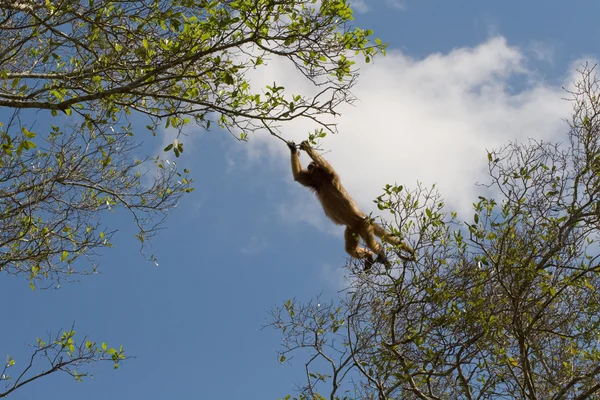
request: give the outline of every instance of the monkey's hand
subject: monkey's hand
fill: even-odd
[[[374,262],[372,258],[370,256],[364,259],[364,265],[363,270],[364,272],[368,272],[370,271],[372,267]]]
[[[300,149],[307,152],[311,150],[311,147],[308,141],[306,140],[300,144]]]
[[[286,142],[288,147],[293,155],[294,154],[297,152],[297,146],[293,141],[289,141],[287,142]]]

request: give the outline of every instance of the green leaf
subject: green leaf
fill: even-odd
[[[23,150],[28,150],[34,148],[36,148],[36,144],[34,142],[27,140],[25,140],[21,142],[17,148],[16,153],[17,151],[17,155],[19,155],[21,154]]]
[[[22,127],[21,129],[25,137],[30,138],[34,138],[36,135],[36,133],[30,131],[26,129],[28,128]]]
[[[53,89],[48,92],[53,95],[59,102],[62,102],[64,98],[62,94],[58,91]]]

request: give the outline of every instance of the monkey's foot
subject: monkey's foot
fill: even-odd
[[[400,251],[396,251],[396,254],[401,260],[406,261],[416,261],[416,254],[413,252],[407,252],[411,255],[402,254]]]
[[[392,266],[390,262],[385,255],[378,255],[376,259],[376,262],[383,264],[387,270],[391,269]]]
[[[374,262],[372,258],[370,257],[368,257],[364,259],[364,266],[363,271],[366,272],[370,271],[370,270],[372,267]]]

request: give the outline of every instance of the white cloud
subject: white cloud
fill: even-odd
[[[308,190],[302,187],[300,193],[292,179],[291,172],[289,172],[289,181],[295,186],[290,189],[290,197],[294,200],[278,205],[277,211],[280,218],[288,223],[295,224],[299,222],[304,222],[322,231],[342,237],[344,228],[331,223],[324,224],[325,215],[315,196]]]
[[[369,6],[374,4],[374,0],[369,0],[368,5],[366,0],[350,0],[350,5],[355,12],[360,13],[365,13],[373,9]],[[389,8],[391,8],[402,11],[406,10],[407,8],[406,0],[383,0],[383,4]],[[379,4],[375,4],[376,7]]]
[[[414,59],[399,51],[391,50],[386,57],[377,58],[375,64],[361,65],[361,77],[353,91],[360,100],[353,106],[343,106],[338,120],[340,134],[328,136],[322,143],[326,157],[342,177],[343,184],[366,212],[373,211],[372,199],[381,194],[383,185],[396,182],[412,188],[419,179],[427,186],[436,182],[450,209],[458,210],[463,217],[471,214],[471,204],[483,190],[474,183],[486,181],[486,149],[497,148],[511,140],[524,140],[530,137],[556,140],[568,129],[562,118],[569,116],[570,104],[561,99],[565,94],[561,87],[544,84],[528,67],[526,55],[517,48],[509,46],[503,38],[497,36],[473,48],[457,48],[447,54],[433,54],[423,59]],[[284,63],[274,59],[265,74],[252,82],[258,86],[275,81],[284,85],[288,93],[305,93],[311,91],[306,82]],[[262,153],[283,158],[284,174],[289,174],[288,150],[283,143],[266,135],[253,136],[248,149],[255,156]],[[294,216],[287,219],[297,220],[300,215],[311,224],[316,224],[315,218],[326,224],[322,211],[306,213],[306,197],[295,203],[287,202],[281,209]],[[285,129],[286,137],[299,141],[317,126],[304,121],[296,121]],[[527,86],[514,89],[516,78]],[[297,184],[296,191],[306,190]]]
[[[368,6],[364,0],[350,0],[350,4],[352,9],[357,12],[360,13],[365,13],[370,10]]]
[[[399,10],[404,10],[406,9],[406,5],[404,0],[385,0],[386,5],[392,8]]]
[[[240,250],[241,253],[247,256],[257,255],[258,254],[268,247],[268,243],[266,238],[257,236],[258,235],[254,235],[249,238],[246,244],[241,247]]]
[[[532,41],[527,47],[528,52],[532,54],[537,60],[545,62],[551,64],[555,61],[555,57],[554,48],[549,44],[545,42],[541,41]]]
[[[335,290],[341,290],[349,286],[349,284],[354,278],[348,275],[350,270],[342,266],[335,267],[328,264],[324,264],[321,268],[319,272],[319,278],[323,281],[330,285],[331,288]]]

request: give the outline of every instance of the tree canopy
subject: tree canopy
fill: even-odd
[[[154,123],[148,127],[153,131],[158,124],[179,127],[190,119],[208,129],[212,120],[227,129],[238,128],[243,137],[249,131],[264,127],[263,122],[291,120],[301,116],[318,121],[318,115],[333,113],[340,102],[351,100],[350,89],[357,76],[351,57],[359,53],[368,60],[384,47],[378,39],[376,44],[370,41],[371,32],[351,27],[352,11],[345,0],[327,0],[317,4],[316,0],[140,1],[17,1],[4,1],[0,16],[0,32],[3,38],[0,48],[0,107],[73,112],[99,123],[112,124],[118,116],[137,111],[149,116]],[[311,82],[321,89],[316,96],[307,96],[302,93],[286,94],[279,83],[253,90],[245,74],[265,63],[271,57],[285,57]]]
[[[356,55],[369,60],[386,47],[378,40],[372,41],[370,31],[352,27],[352,11],[345,0],[236,0],[216,1],[0,0],[0,235],[0,271],[28,278],[31,288],[56,286],[74,274],[95,272],[97,250],[110,246],[112,235],[118,227],[107,223],[106,212],[129,212],[138,229],[137,237],[142,243],[150,237],[184,194],[194,190],[187,170],[178,169],[176,163],[141,152],[139,133],[161,134],[168,128],[181,133],[185,125],[195,123],[204,131],[218,126],[245,141],[256,129],[266,129],[276,136],[279,123],[307,117],[328,131],[336,128],[321,117],[336,113],[337,105],[354,100],[350,91],[359,73],[353,66]],[[83,366],[106,360],[118,364],[127,357],[119,350],[86,339],[76,342],[73,328],[34,343],[29,363],[17,363],[9,356],[0,379],[5,388],[0,397],[7,396],[24,385],[61,370],[80,380],[86,373]],[[254,87],[248,76],[251,70],[264,68],[273,57],[288,60],[315,89],[316,94],[288,93],[279,81],[265,87]],[[178,138],[165,149],[179,157],[185,148]],[[50,362],[46,370],[34,364],[41,359]]]
[[[342,298],[332,301],[319,300],[306,303],[291,300],[273,310],[271,324],[283,333],[282,361],[307,351],[307,376],[298,398],[427,399],[598,399],[600,394],[600,272],[598,244],[600,229],[600,86],[593,67],[585,65],[571,95],[573,111],[566,140],[560,144],[531,139],[528,143],[512,143],[488,153],[490,179],[486,193],[474,203],[474,218],[461,224],[456,214],[445,210],[443,197],[434,189],[388,186],[378,201],[379,208],[390,211],[395,220],[394,228],[410,241],[419,254],[417,262],[398,262],[394,268],[370,274],[361,273],[356,261],[348,265],[356,274]]]
[[[370,41],[371,32],[351,27],[352,11],[344,0],[310,1],[284,0],[186,1],[2,1],[0,24],[0,109],[3,113],[0,128],[0,189],[1,237],[0,269],[8,273],[28,275],[32,286],[40,279],[55,279],[78,272],[73,261],[83,254],[93,263],[94,248],[110,245],[111,227],[101,227],[101,212],[122,208],[131,212],[138,226],[140,241],[152,235],[164,215],[177,203],[181,195],[192,190],[187,173],[157,158],[150,160],[138,151],[134,134],[165,128],[181,129],[191,121],[208,130],[213,122],[244,140],[253,130],[265,128],[276,135],[277,123],[304,117],[321,123],[325,129],[335,129],[318,118],[324,114],[333,114],[339,103],[352,100],[351,88],[358,76],[351,59],[357,54],[369,59],[386,46]],[[246,75],[249,70],[263,67],[272,56],[289,60],[318,91],[315,96],[285,93],[285,88],[276,82],[264,88],[253,88]],[[164,150],[172,150],[178,157],[183,150],[183,142],[176,140]],[[146,159],[156,165],[145,166]]]

